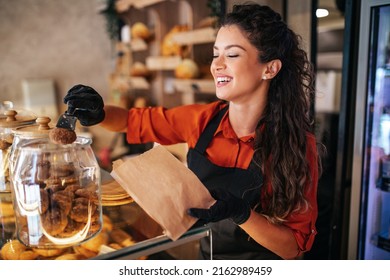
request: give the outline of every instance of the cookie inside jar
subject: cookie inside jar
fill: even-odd
[[[19,149],[12,174],[13,195],[15,207],[17,228],[17,235],[20,241],[27,246],[40,248],[67,247],[79,244],[91,238],[101,231],[102,223],[102,216],[100,178],[100,169],[91,147],[91,138],[78,137],[74,143],[66,146],[53,144],[49,139],[42,139],[21,147]]]

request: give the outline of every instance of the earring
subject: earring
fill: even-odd
[[[268,79],[267,78],[266,75],[263,75],[262,78],[264,80]]]

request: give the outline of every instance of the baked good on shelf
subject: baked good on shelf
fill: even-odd
[[[199,68],[197,64],[191,59],[187,58],[188,59],[183,59],[181,63],[175,68],[175,77],[179,79],[193,79],[198,78],[199,74]]]
[[[141,22],[135,22],[131,27],[131,37],[134,38],[138,38],[143,39],[145,40],[149,38],[151,33],[150,32],[149,28],[143,23]]]
[[[150,71],[149,71],[144,63],[138,61],[133,63],[130,69],[130,76],[139,77],[147,77],[150,75]]]
[[[162,55],[165,56],[176,56],[187,57],[189,51],[188,50],[188,46],[182,46],[177,43],[173,40],[173,36],[177,33],[182,32],[190,30],[189,29],[187,25],[175,25],[164,37],[162,42],[161,51]]]

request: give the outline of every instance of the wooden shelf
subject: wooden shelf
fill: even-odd
[[[191,104],[195,103],[195,94],[197,93],[210,94],[214,95],[215,93],[215,85],[214,80],[208,79],[191,79],[185,80],[179,79],[175,79],[174,82],[174,86],[176,90],[181,92],[182,94],[182,104]]]
[[[189,91],[203,93],[215,94],[215,85],[214,80],[208,79],[175,79],[174,81],[174,85],[176,89],[176,90],[184,92],[191,92]]]
[[[180,56],[151,56],[146,58],[146,65],[148,69],[153,71],[156,70],[173,70],[180,64],[182,60]]]
[[[118,0],[116,4],[116,8],[118,12],[122,12],[127,10],[131,6],[133,6],[138,9],[142,9],[142,8],[156,4],[160,2],[167,1],[165,0]]]
[[[214,28],[210,27],[206,27],[206,28],[197,29],[189,31],[176,33],[172,36],[172,40],[176,42],[177,44],[182,45],[192,45],[197,44],[212,43],[215,41],[216,35],[216,31]]]
[[[131,37],[123,51],[126,56],[117,57],[118,63],[121,68],[116,73],[123,75],[128,79],[127,85],[129,89],[144,90],[150,93],[150,99],[154,104],[169,107],[190,103],[200,99],[210,100],[215,93],[214,82],[205,80],[180,80],[175,77],[175,71],[186,56],[196,61],[208,61],[212,54],[212,49],[206,44],[212,44],[216,37],[216,30],[212,26],[209,17],[209,9],[207,5],[208,0],[186,0],[182,1],[174,0],[115,0],[115,6],[117,11],[126,24],[130,26],[136,22],[142,22],[148,26],[153,33],[149,39]],[[162,44],[167,33],[176,25],[186,25],[191,30],[175,33],[171,41],[176,43],[180,46],[186,46],[188,51],[185,55],[167,56],[162,56]],[[153,75],[145,79],[141,76],[131,76],[131,66],[137,62],[142,62]],[[193,25],[197,22],[203,25]]]
[[[144,40],[137,38],[133,39],[131,39],[130,43],[130,47],[132,51],[144,51],[148,49],[147,43]]]

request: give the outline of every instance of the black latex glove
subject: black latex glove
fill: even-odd
[[[248,203],[242,199],[236,197],[230,193],[225,191],[219,190],[215,190],[209,192],[217,201],[209,209],[191,208],[188,210],[188,214],[196,218],[205,223],[214,222],[230,218],[233,222],[239,225],[243,223],[248,220],[251,211],[250,207]]]
[[[77,117],[77,118],[83,126],[91,126],[99,123],[103,120],[105,116],[104,107],[104,103],[102,97],[91,87],[79,84],[72,87],[64,98],[63,102],[69,106],[67,112]]]

